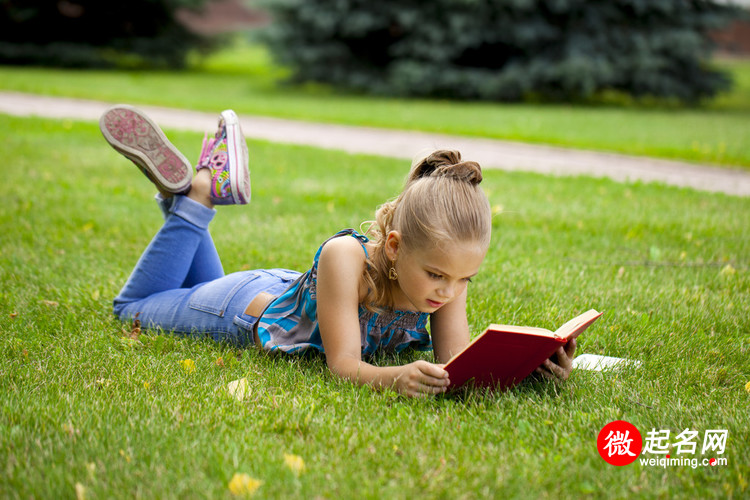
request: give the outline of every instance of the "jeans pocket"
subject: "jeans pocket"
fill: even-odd
[[[192,309],[223,317],[230,302],[239,291],[250,282],[260,278],[259,274],[254,272],[250,273],[234,273],[218,279],[198,286],[194,291],[189,301],[188,306]]]
[[[253,331],[255,324],[258,320],[258,317],[254,316],[246,315],[236,315],[233,321],[235,325],[236,325],[240,328],[249,332]]]

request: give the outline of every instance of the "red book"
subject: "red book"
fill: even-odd
[[[445,367],[449,374],[451,383],[450,389],[454,389],[470,383],[482,387],[508,388],[522,381],[555,352],[558,348],[575,338],[603,314],[592,309],[567,322],[554,332],[541,328],[492,324],[463,350],[451,358]]]

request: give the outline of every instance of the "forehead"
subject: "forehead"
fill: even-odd
[[[415,250],[414,257],[419,260],[422,265],[439,270],[454,277],[461,277],[472,276],[477,273],[486,254],[486,250],[479,245],[473,242],[445,242],[437,246]]]

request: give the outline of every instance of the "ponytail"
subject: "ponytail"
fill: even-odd
[[[401,236],[402,245],[409,249],[430,248],[450,241],[473,242],[486,249],[489,245],[491,232],[491,212],[488,200],[479,185],[483,179],[480,164],[472,161],[462,161],[459,151],[438,150],[413,163],[403,191],[396,199],[385,203],[377,209],[375,223],[366,231],[376,246],[365,274],[365,279],[369,291],[364,304],[369,309],[376,309],[380,306],[393,307],[393,299],[388,278],[388,271],[392,264],[385,254],[385,239],[390,231],[398,231]]]

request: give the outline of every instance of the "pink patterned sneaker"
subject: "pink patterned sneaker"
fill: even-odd
[[[190,162],[171,144],[158,126],[140,110],[127,105],[116,105],[104,112],[100,119],[100,128],[107,142],[116,150],[135,163],[152,182],[156,185],[160,192],[178,194],[188,192],[192,182],[193,168]]]
[[[218,129],[214,137],[208,138],[207,133],[204,139],[201,154],[198,162],[197,169],[208,168],[211,176],[211,198],[213,203],[218,205],[239,204],[246,204],[250,202],[251,192],[247,145],[235,112],[231,110],[226,110],[221,113]]]

